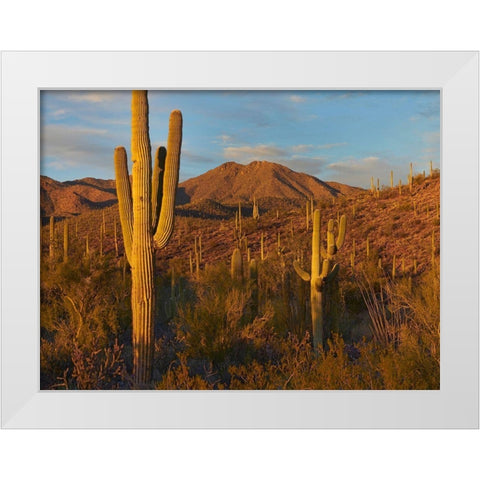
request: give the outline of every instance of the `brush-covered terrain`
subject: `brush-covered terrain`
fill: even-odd
[[[440,364],[439,308],[440,173],[414,176],[411,186],[367,190],[325,182],[272,163],[256,162],[246,166],[229,163],[178,185],[174,232],[167,246],[156,253],[155,344],[151,389],[438,389]],[[132,377],[132,322],[130,304],[130,269],[125,257],[114,181],[89,179],[61,183],[43,176],[41,180],[41,389],[133,389]],[[293,266],[295,259],[304,271],[311,271],[313,211],[319,209],[322,244],[327,247],[327,225],[331,218],[337,236],[342,214],[346,217],[345,241],[334,257],[340,271],[325,294],[324,345],[313,349],[309,283],[299,276]],[[233,249],[239,248],[242,262],[232,267]]]

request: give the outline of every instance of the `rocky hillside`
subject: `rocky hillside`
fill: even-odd
[[[117,202],[115,187],[115,182],[112,180],[102,180],[91,178],[85,178],[80,180],[61,182],[52,179],[46,176],[41,176],[40,183],[40,208],[42,217],[53,215],[59,217],[68,217],[78,215],[93,210],[105,208]]]

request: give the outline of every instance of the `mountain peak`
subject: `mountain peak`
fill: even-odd
[[[179,199],[181,203],[193,203],[208,199],[231,204],[240,201],[251,201],[255,195],[256,199],[269,198],[274,198],[298,201],[303,200],[312,196],[317,199],[326,199],[356,192],[360,190],[354,187],[338,184],[334,187],[310,175],[294,171],[283,165],[267,161],[254,161],[248,164],[242,164],[231,161],[223,164],[197,177],[189,179],[179,185]]]

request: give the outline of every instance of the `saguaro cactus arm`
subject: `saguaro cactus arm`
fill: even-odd
[[[310,274],[301,268],[298,261],[296,259],[293,263],[294,268],[296,272],[303,281],[309,282],[311,279]]]
[[[337,238],[335,243],[338,251],[342,246],[343,246],[345,238],[346,228],[346,216],[342,215],[340,219],[339,226],[339,228]]]
[[[178,109],[171,112],[169,123],[169,129],[164,173],[163,178],[163,195],[161,205],[161,209],[158,224],[154,237],[155,247],[160,249],[166,246],[173,231],[174,223],[174,213],[176,192],[178,184],[183,122],[182,115]]]
[[[132,246],[133,224],[133,211],[131,187],[128,170],[127,161],[127,155],[124,147],[119,146],[115,148],[114,155],[114,159],[117,195],[119,204],[119,210],[121,222],[122,233],[124,241],[124,246],[127,258],[131,266],[132,263]]]
[[[152,201],[152,232],[156,231],[158,223],[160,211],[162,203],[163,191],[160,187],[163,186],[163,181],[165,169],[166,151],[165,147],[162,146],[157,148],[155,156],[152,174],[152,195],[151,193]]]

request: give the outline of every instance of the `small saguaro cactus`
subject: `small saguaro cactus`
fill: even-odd
[[[309,202],[307,199],[306,204],[306,230],[308,233],[309,227]]]
[[[192,253],[190,250],[189,255],[189,263],[190,269],[190,273],[193,277],[193,262]]]
[[[147,385],[151,378],[154,340],[153,310],[154,290],[154,249],[163,249],[167,244],[173,231],[175,198],[178,181],[182,134],[182,114],[177,109],[170,114],[167,148],[159,147],[156,152],[154,165],[152,170],[148,117],[149,113],[147,91],[133,91],[131,107],[132,113],[132,130],[131,145],[133,166],[132,173],[132,185],[129,178],[125,147],[115,147],[114,157],[117,194],[119,202],[120,217],[126,255],[131,267],[132,289],[131,299],[133,327],[133,368],[134,380],[137,385]]]
[[[258,268],[257,263],[255,259],[251,259],[249,262],[249,280],[251,291],[252,310],[253,316],[258,315],[259,295],[258,282]]]
[[[231,276],[233,280],[241,281],[243,278],[243,261],[241,252],[238,247],[234,249],[231,260]]]
[[[68,222],[69,221],[65,220],[64,225],[64,250],[63,259],[64,263],[68,263],[69,240],[69,227]]]
[[[53,260],[54,256],[55,248],[55,220],[53,216],[50,216],[49,231],[49,256],[50,260]]]
[[[238,227],[239,233],[241,236],[242,232],[242,210],[241,203],[239,200],[238,211]]]
[[[356,248],[356,244],[355,239],[353,239],[352,244],[352,249],[350,257],[351,263],[351,267],[353,271],[355,268],[355,264]]]
[[[303,280],[311,283],[310,298],[314,348],[317,349],[323,345],[324,339],[323,331],[324,325],[324,304],[325,302],[324,293],[326,285],[334,279],[338,273],[339,268],[339,264],[333,264],[333,259],[337,252],[343,245],[345,237],[346,225],[346,218],[343,214],[339,221],[337,238],[335,240],[334,227],[334,220],[328,221],[327,236],[327,248],[325,249],[321,246],[320,225],[320,210],[314,210],[313,222],[311,272],[309,273],[303,270],[296,259],[293,264],[296,272]]]
[[[253,219],[258,220],[260,216],[259,213],[258,205],[254,196],[253,203],[253,211],[252,213]]]
[[[409,184],[410,192],[412,192],[413,186],[413,165],[414,164],[410,163],[409,180]]]
[[[100,256],[103,256],[103,252],[104,236],[104,224],[103,222],[100,226],[100,233],[99,250]]]
[[[431,261],[432,267],[435,267],[435,254],[436,250],[435,245],[435,232],[433,229],[431,239]]]
[[[114,217],[114,243],[115,253],[115,257],[118,258],[118,253],[119,255],[118,248],[117,229],[117,224],[116,217]]]

